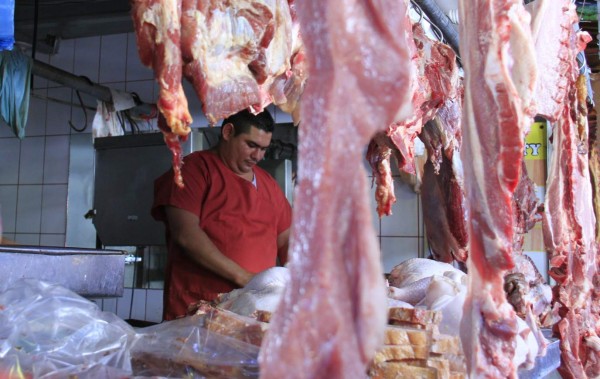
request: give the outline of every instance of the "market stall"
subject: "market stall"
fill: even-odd
[[[93,377],[119,377],[404,378],[541,378],[557,371],[565,378],[592,378],[600,376],[600,309],[598,259],[599,222],[594,212],[598,186],[596,125],[588,118],[588,103],[593,96],[588,66],[582,55],[592,38],[580,25],[576,6],[570,0],[382,1],[259,1],[210,3],[163,1],[132,1],[129,11],[139,60],[150,68],[157,85],[156,106],[135,100],[129,109],[140,117],[157,120],[161,135],[150,155],[134,154],[143,162],[163,149],[178,188],[186,186],[181,145],[195,139],[190,94],[200,101],[202,114],[210,126],[244,109],[256,114],[271,106],[289,114],[297,131],[297,165],[294,169],[293,215],[287,265],[262,271],[233,291],[188,304],[187,316],[147,328],[134,329],[69,291],[89,296],[120,296],[124,262],[111,261],[111,267],[102,270],[96,259],[122,259],[124,255],[104,249],[82,251],[0,246],[0,260],[6,272],[0,295],[0,320],[11,327],[0,327],[0,370],[28,377],[59,377],[64,374]],[[97,201],[104,204],[93,223],[109,246],[163,239],[144,234],[157,225],[141,224],[134,233],[115,221],[115,212],[105,212],[118,196],[127,221],[138,221],[139,210],[128,210],[140,197],[119,196],[130,181],[125,156],[108,156],[122,146],[146,147],[139,135],[102,139],[117,132],[95,124]],[[380,241],[371,227],[374,214],[382,219],[397,211],[394,175],[400,177],[419,194],[429,256],[397,261],[389,272],[382,271]],[[33,74],[66,84],[116,106],[118,93],[77,79],[33,60]],[[525,253],[536,242],[549,257],[543,269]],[[526,161],[548,142],[548,170]],[[541,142],[531,139],[534,128],[551,129]],[[370,165],[374,190],[370,192],[364,161]],[[40,321],[41,307],[49,302],[52,311]],[[121,105],[133,96],[120,92]],[[73,285],[70,273],[87,286]],[[374,196],[376,210],[370,209],[370,196]],[[44,324],[56,332],[47,337]],[[290,184],[291,171],[283,181]]]

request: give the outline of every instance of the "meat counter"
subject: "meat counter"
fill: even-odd
[[[119,297],[123,295],[124,281],[124,273],[126,252],[118,250],[105,250],[57,247],[33,246],[0,245],[0,291],[8,287],[16,281],[25,278],[32,278],[60,285],[84,297]]]

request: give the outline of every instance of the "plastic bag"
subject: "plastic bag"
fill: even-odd
[[[93,132],[92,131],[93,138],[124,135],[125,133],[117,116],[117,114],[112,104],[106,103],[101,101],[97,101],[97,110],[93,120],[92,128]]]
[[[14,282],[6,289],[0,282],[0,379],[54,379],[72,377],[94,379],[159,377],[178,378],[258,378],[259,369],[257,359],[261,340],[266,328],[264,323],[220,309],[205,306],[204,313],[136,330],[114,314],[102,311],[92,302],[63,287],[46,283],[35,279],[23,279]]]
[[[204,314],[182,318],[146,328],[138,329],[138,337],[131,349],[132,365],[134,375],[141,376],[152,376],[196,378],[258,378],[259,369],[257,359],[260,347],[243,341],[244,337],[237,339],[208,330],[205,325],[208,316]]]
[[[11,128],[15,136],[21,139],[25,138],[25,128],[27,123],[29,108],[32,61],[30,57],[17,50],[11,51],[0,51],[0,116]]]
[[[73,375],[80,377],[97,365],[96,370],[106,370],[101,366],[112,367],[114,376],[102,376],[106,378],[123,378],[123,372],[131,372],[129,348],[135,337],[134,329],[114,314],[101,311],[95,304],[65,288],[32,279],[23,279],[13,283],[11,287],[0,293],[0,371],[17,373],[21,372],[24,377],[43,378],[55,378]]]

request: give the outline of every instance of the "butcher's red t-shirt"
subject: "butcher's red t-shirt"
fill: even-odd
[[[277,236],[291,226],[291,207],[277,183],[267,172],[258,167],[254,167],[256,185],[238,176],[221,161],[217,154],[210,151],[198,151],[185,156],[182,171],[185,188],[179,188],[174,182],[172,169],[160,177],[155,182],[155,196],[151,214],[157,220],[167,222],[163,206],[168,205],[188,211],[199,217],[199,227],[203,229],[222,253],[250,272],[257,273],[275,265],[277,256]],[[167,242],[169,254],[166,268],[163,318],[168,320],[185,315],[188,305],[199,300],[213,300],[218,294],[229,292],[236,288],[235,284],[215,274],[192,261],[171,239],[167,228]]]

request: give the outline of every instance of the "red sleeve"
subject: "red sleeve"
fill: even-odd
[[[159,221],[165,221],[165,217],[164,206],[171,206],[191,212],[199,217],[201,211],[200,207],[206,195],[207,186],[206,165],[205,161],[188,156],[184,160],[184,164],[182,168],[182,174],[185,186],[181,188],[176,185],[173,178],[173,170],[171,169],[155,180],[154,187],[154,202],[151,211],[152,216]]]

